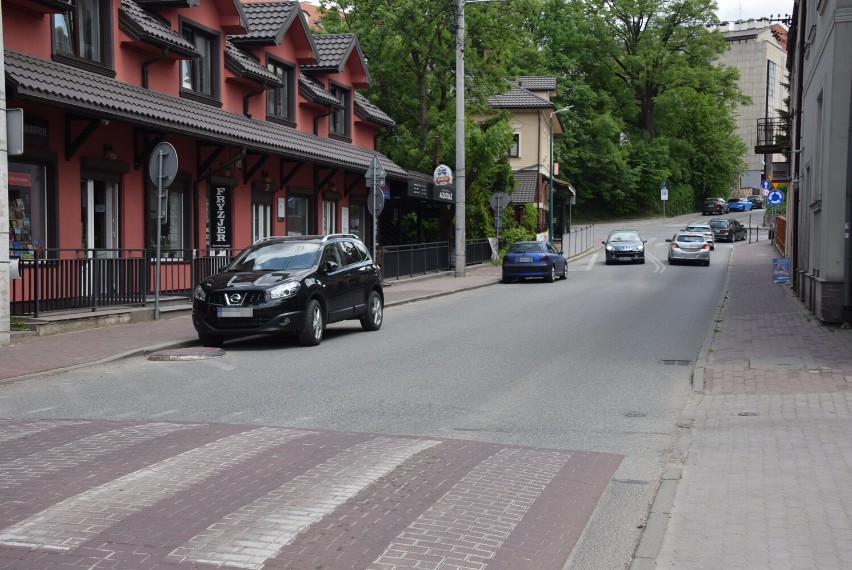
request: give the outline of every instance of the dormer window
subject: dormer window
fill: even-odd
[[[350,138],[351,106],[351,91],[340,85],[332,84],[330,91],[332,95],[340,101],[342,108],[336,109],[332,112],[330,119],[329,134],[339,137]]]
[[[280,61],[270,58],[267,64],[267,69],[277,77],[285,86],[273,89],[267,91],[267,118],[274,121],[282,121],[290,124],[294,124],[295,106],[294,79],[295,75],[293,66],[284,63]]]
[[[111,28],[111,12],[109,0],[78,0],[68,10],[51,16],[53,51],[54,57],[66,63],[91,67],[104,67],[110,64],[107,47],[109,45],[108,38]]]
[[[219,91],[219,35],[213,31],[186,21],[181,21],[181,33],[184,38],[195,46],[197,51],[201,54],[200,58],[181,60],[181,95],[204,100],[218,99]]]

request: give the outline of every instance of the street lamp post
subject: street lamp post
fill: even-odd
[[[549,232],[548,237],[550,241],[554,241],[553,230],[554,232],[553,223],[554,220],[553,211],[554,206],[553,201],[553,171],[554,167],[553,150],[553,126],[552,121],[554,115],[571,109],[574,105],[570,105],[554,111],[549,114],[549,126],[550,130],[549,145],[549,161],[550,165],[549,174]]]

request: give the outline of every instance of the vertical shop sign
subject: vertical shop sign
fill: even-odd
[[[213,188],[210,212],[211,243],[210,246],[213,249],[231,249],[232,243],[231,189],[229,186],[218,186]]]

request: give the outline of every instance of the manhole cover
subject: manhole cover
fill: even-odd
[[[759,412],[747,411],[743,411],[745,412],[740,412],[739,411],[738,416],[751,417],[755,416],[759,416]]]
[[[168,349],[154,352],[148,355],[148,360],[157,361],[179,361],[198,360],[221,357],[225,355],[225,351],[221,348],[207,347],[187,347],[189,348]]]

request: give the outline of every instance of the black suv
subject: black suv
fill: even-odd
[[[244,250],[220,272],[204,280],[194,288],[193,323],[203,346],[221,346],[226,338],[257,334],[295,333],[302,345],[316,346],[322,341],[326,324],[351,319],[359,319],[364,330],[375,331],[382,326],[384,301],[380,269],[371,259],[367,248],[355,235],[335,234],[323,236],[273,237],[259,240]]]
[[[725,214],[729,213],[729,207],[726,200],[719,198],[709,198],[704,201],[702,207],[702,215]]]
[[[738,240],[746,240],[747,228],[735,219],[714,219],[709,220],[709,225],[713,230],[715,241],[727,241],[734,242]]]

